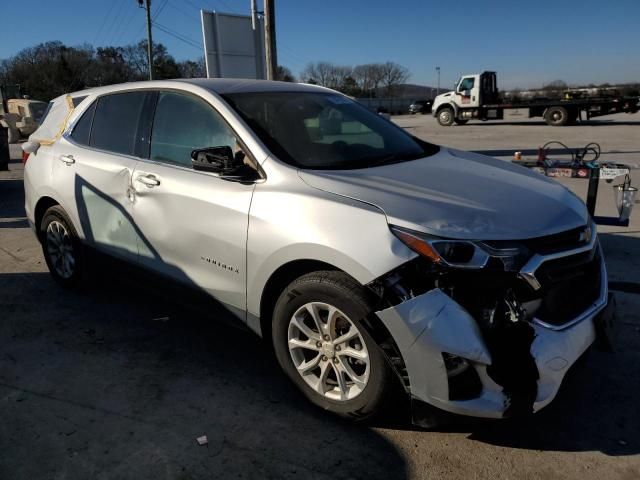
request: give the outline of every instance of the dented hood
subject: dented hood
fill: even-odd
[[[530,238],[552,234],[585,225],[589,219],[585,204],[575,195],[557,182],[523,167],[482,155],[442,147],[437,154],[421,159],[367,169],[335,171],[300,171],[301,179],[311,186],[329,192],[361,201],[376,206],[384,211],[390,224],[448,238],[494,240]]]

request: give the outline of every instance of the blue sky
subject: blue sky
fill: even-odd
[[[435,65],[441,66],[443,87],[451,85],[460,74],[488,70],[499,71],[499,85],[504,88],[536,86],[560,78],[570,83],[591,83],[640,81],[640,47],[638,29],[640,14],[640,0],[613,0],[608,2],[588,0],[523,1],[517,0],[434,1],[428,0],[276,0],[279,62],[297,73],[309,62],[323,60],[344,64],[353,64],[391,60],[406,66],[413,73],[410,81],[421,84],[436,85]],[[0,58],[7,58],[23,48],[48,40],[60,40],[69,45],[89,43],[95,46],[128,44],[146,37],[144,11],[137,6],[137,0],[31,0],[26,11],[26,3],[14,0],[1,0]],[[248,14],[251,0],[152,0],[152,12],[159,13],[155,21],[202,45],[199,8]],[[154,40],[162,42],[178,60],[202,56],[202,48],[181,41],[155,28]],[[5,21],[27,14],[26,21]],[[260,9],[263,0],[257,0]]]

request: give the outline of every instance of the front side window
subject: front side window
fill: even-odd
[[[309,92],[257,92],[224,95],[225,99],[243,118],[271,151],[282,160],[297,167],[312,169],[347,169],[364,168],[426,157],[438,151],[438,147],[416,139],[397,126],[346,97],[337,94]]]
[[[138,132],[139,121],[144,108],[147,92],[141,91],[112,94],[100,97],[97,104],[90,136],[90,146],[101,150],[128,155],[134,155]]]
[[[458,90],[460,92],[473,89],[475,83],[475,79],[472,77],[467,77],[469,78],[464,78],[460,83]]]
[[[151,136],[150,159],[167,163],[185,166],[191,168],[192,162],[191,154],[193,150],[206,148],[228,146],[235,152],[238,148],[235,135],[222,118],[211,106],[202,100],[190,95],[171,92],[160,92],[156,108]]]

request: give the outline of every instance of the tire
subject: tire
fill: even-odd
[[[455,115],[453,109],[450,107],[445,107],[438,111],[437,117],[438,123],[442,126],[451,126],[455,119]]]
[[[320,271],[305,275],[292,282],[282,293],[276,303],[273,317],[272,340],[277,359],[284,372],[311,402],[323,409],[344,417],[356,420],[364,420],[381,411],[393,392],[393,374],[380,348],[363,325],[362,320],[372,312],[364,289],[345,273],[332,271]],[[330,312],[335,312],[335,329],[324,330]],[[345,338],[346,334],[356,334],[345,342],[331,342],[337,338]],[[320,327],[310,313],[314,311],[320,320]],[[323,370],[326,374],[325,382],[320,382]],[[329,337],[319,336],[320,330]],[[356,353],[362,360],[353,358]],[[306,368],[304,375],[299,371]],[[339,384],[338,375],[343,380]]]
[[[75,229],[67,214],[61,206],[57,205],[49,208],[43,216],[40,226],[40,235],[44,257],[48,268],[54,280],[64,287],[69,288],[77,286],[83,274],[84,258],[82,245]]]
[[[551,126],[563,126],[567,125],[570,121],[571,116],[568,110],[561,106],[553,106],[548,108],[546,112],[544,117],[547,124]]]
[[[14,144],[18,142],[20,138],[20,133],[18,129],[9,127],[8,130],[8,143],[10,144]]]
[[[458,125],[463,126],[461,125],[465,125],[469,122],[468,121],[467,119],[456,119],[458,118],[454,119],[454,122]]]

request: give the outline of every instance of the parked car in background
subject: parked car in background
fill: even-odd
[[[409,114],[427,114],[431,113],[432,109],[432,100],[417,100],[412,103],[409,107]]]
[[[21,138],[25,138],[32,134],[38,127],[39,122],[44,114],[48,103],[21,97],[20,99],[9,99],[5,101],[6,105],[6,112],[0,117],[0,125],[8,129],[8,143],[17,143]]]
[[[208,293],[272,346],[282,370],[310,401],[324,409],[352,419],[364,419],[381,410],[398,386],[411,399],[414,422],[432,427],[442,411],[492,418],[532,413],[552,402],[568,369],[596,338],[596,326],[607,304],[607,275],[595,228],[582,201],[557,182],[510,163],[425,142],[338,92],[312,85],[227,79],[191,79],[176,81],[139,82],[98,88],[55,99],[42,125],[21,148],[28,154],[24,174],[27,217],[41,243],[46,263],[54,279],[67,288],[78,284],[90,268],[85,249],[95,249]]]

